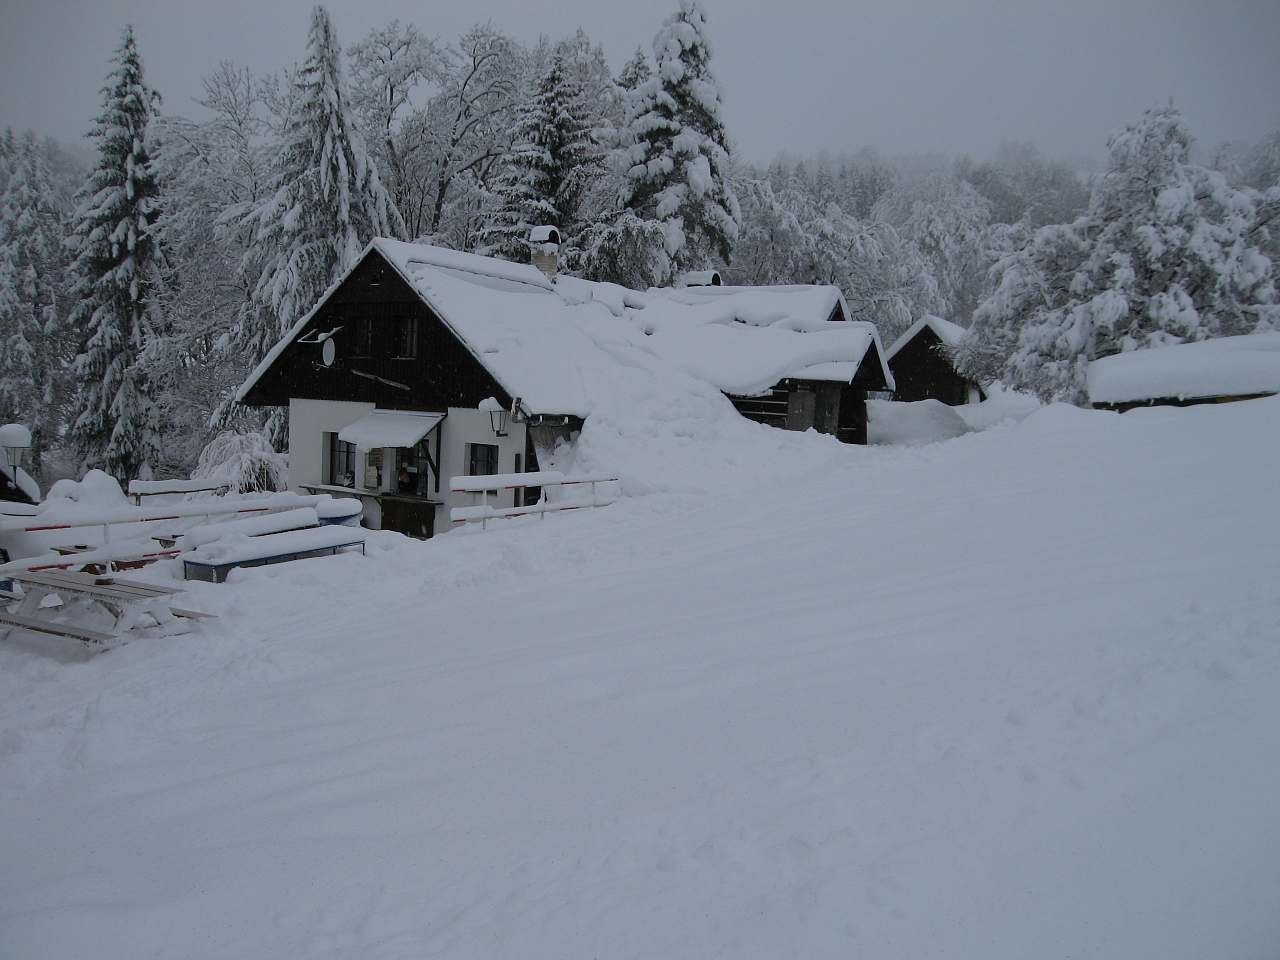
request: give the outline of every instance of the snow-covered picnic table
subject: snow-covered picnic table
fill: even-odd
[[[0,639],[17,629],[77,639],[87,644],[105,647],[123,639],[126,634],[144,624],[143,618],[148,617],[166,634],[183,632],[174,628],[181,620],[202,619],[210,615],[173,606],[171,599],[180,589],[132,580],[75,573],[19,572],[9,578],[22,587],[22,598],[11,612],[0,612]],[[109,623],[106,631],[85,623],[85,614],[101,619],[104,612]],[[45,599],[55,595],[61,602],[55,606],[45,606]]]

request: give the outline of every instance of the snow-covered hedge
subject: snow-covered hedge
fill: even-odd
[[[287,460],[285,455],[274,450],[263,433],[240,433],[226,431],[217,435],[202,451],[192,478],[227,481],[232,492],[279,491],[287,488]]]

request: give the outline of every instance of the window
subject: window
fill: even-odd
[[[418,355],[418,318],[413,316],[401,317],[396,319],[394,323],[395,338],[394,351],[394,357],[402,359],[415,359]]]
[[[499,449],[497,445],[481,444],[469,444],[469,461],[468,476],[482,476],[498,474],[498,455]]]
[[[335,485],[354,487],[356,463],[355,448],[352,444],[341,441],[336,433],[329,433],[329,474],[325,482]]]
[[[409,496],[427,497],[430,491],[429,484],[434,467],[428,446],[431,434],[427,435],[412,448],[397,448],[397,479],[396,488],[398,493]]]
[[[367,316],[357,318],[352,321],[352,357],[369,357],[373,355],[373,324],[371,318]]]

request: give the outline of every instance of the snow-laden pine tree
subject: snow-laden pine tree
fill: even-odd
[[[0,200],[0,252],[5,290],[0,293],[0,420],[24,422],[32,431],[32,461],[38,473],[44,450],[56,430],[56,407],[63,376],[65,333],[60,322],[60,290],[64,266],[62,220],[44,156],[34,133],[28,132],[18,144]]]
[[[234,208],[231,214],[252,232],[242,266],[254,290],[228,342],[234,353],[255,364],[341,274],[354,265],[365,244],[374,236],[403,238],[405,225],[381,181],[358,129],[348,101],[342,66],[342,52],[326,9],[317,5],[312,14],[306,59],[296,76],[292,110],[273,166],[264,201]]]
[[[641,47],[637,47],[636,51],[629,60],[625,63],[616,80],[617,86],[626,91],[634,91],[651,78],[653,71],[647,56]]]
[[[623,190],[622,205],[640,217],[660,221],[665,227],[668,251],[679,269],[704,266],[716,260],[728,262],[739,231],[742,212],[728,179],[730,165],[729,146],[721,114],[721,92],[710,68],[711,49],[706,36],[706,17],[698,0],[680,0],[679,10],[668,18],[653,40],[656,72],[633,91],[630,112],[627,180]]]
[[[116,64],[103,91],[103,111],[90,135],[97,145],[97,162],[80,192],[68,248],[74,258],[71,323],[82,340],[72,369],[81,394],[71,402],[78,415],[71,427],[71,437],[84,466],[101,468],[121,478],[148,476],[157,459],[161,414],[138,360],[154,321],[152,309],[159,253],[152,231],[159,209],[158,188],[148,160],[147,128],[153,114],[155,95],[145,84],[143,69],[131,27],[126,27]]]
[[[505,168],[494,189],[499,203],[490,223],[480,231],[478,252],[523,262],[529,261],[528,235],[531,228],[540,225],[558,226],[567,248],[575,249],[582,227],[579,212],[584,195],[603,164],[603,152],[595,140],[590,112],[577,79],[567,70],[564,58],[558,52],[539,81],[532,97],[521,108],[517,116],[511,147],[505,158]]]
[[[1269,217],[1266,199],[1252,190],[1233,188],[1222,174],[1190,163],[1191,137],[1178,110],[1168,107],[1146,111],[1142,119],[1109,140],[1110,163],[1095,188],[1087,213],[1072,224],[1040,228],[1025,249],[1005,258],[995,267],[999,282],[994,294],[975,312],[974,336],[962,359],[970,369],[1008,350],[1002,363],[1003,377],[1011,386],[1034,391],[1044,398],[1083,401],[1086,364],[1094,358],[1136,349],[1270,329],[1280,324],[1273,264],[1264,244]]]

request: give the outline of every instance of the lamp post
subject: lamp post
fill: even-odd
[[[3,465],[7,467],[16,483],[19,470],[31,448],[31,434],[29,429],[21,424],[7,424],[0,427],[0,448],[4,453],[4,460]]]

